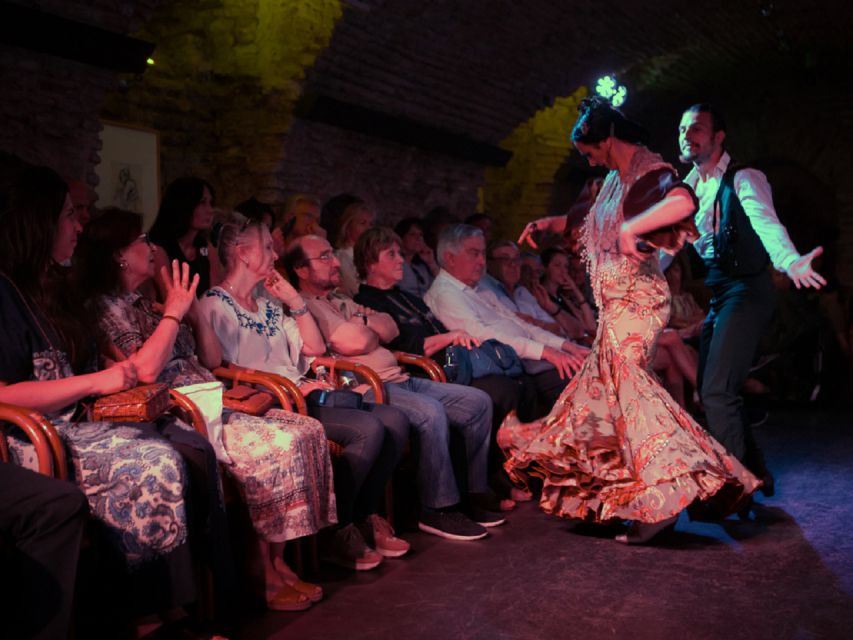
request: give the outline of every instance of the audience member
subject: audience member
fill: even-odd
[[[93,374],[87,364],[95,361],[94,340],[76,287],[72,286],[66,268],[59,266],[71,258],[81,229],[65,184],[54,171],[41,167],[24,168],[0,196],[0,345],[0,401],[40,411],[53,424],[68,451],[74,479],[87,498],[91,511],[108,543],[101,551],[129,569],[125,594],[132,588],[146,602],[136,601],[133,606],[176,607],[193,601],[196,596],[188,537],[185,464],[174,447],[180,446],[175,427],[140,423],[121,425],[83,420],[81,400],[125,390],[137,384],[136,362],[125,361]],[[11,437],[9,446],[15,459],[27,464],[33,452],[30,445]],[[155,575],[159,582],[142,584]]]
[[[476,290],[485,268],[485,243],[481,230],[467,225],[454,225],[445,229],[439,239],[438,256],[441,271],[425,297],[425,301],[434,314],[448,329],[465,331],[479,340],[495,339],[513,347],[525,363],[525,370],[532,375],[540,402],[539,412],[548,412],[571,376],[581,365],[588,349],[523,321],[497,299],[493,292]]]
[[[464,219],[464,223],[478,228],[482,231],[488,247],[493,239],[494,219],[488,213],[475,213]]]
[[[210,248],[208,235],[213,224],[215,193],[210,184],[201,178],[193,177],[183,177],[175,180],[167,187],[155,220],[150,230],[151,241],[166,252],[155,252],[158,271],[171,260],[189,264],[192,275],[199,274],[199,284],[197,293],[198,297],[213,284],[218,284],[211,276]],[[161,296],[165,294],[161,285]]]
[[[395,231],[401,240],[401,251],[404,259],[403,270],[403,277],[399,285],[400,289],[422,299],[438,272],[439,268],[435,259],[434,251],[426,244],[421,223],[418,218],[405,218],[396,224]]]
[[[385,227],[375,227],[366,231],[355,245],[354,258],[359,274],[365,282],[361,285],[355,301],[378,312],[386,313],[393,318],[400,334],[385,344],[388,348],[430,357],[441,363],[446,362],[446,351],[452,344],[470,348],[480,342],[463,331],[448,331],[432,313],[422,299],[401,289],[399,285],[403,277],[405,261],[401,249],[402,241],[396,233]],[[526,412],[533,403],[528,400],[528,389],[532,390],[523,374],[514,378],[499,373],[472,379],[470,385],[488,393],[493,403],[493,433],[510,411]],[[503,458],[498,448],[493,445],[490,473],[492,477],[501,472]]]
[[[427,245],[435,252],[437,247],[438,239],[444,228],[451,225],[459,224],[461,221],[459,217],[452,214],[448,208],[444,206],[435,206],[424,217],[422,221],[422,226],[424,234],[424,239]]]
[[[4,604],[3,628],[8,638],[30,638],[34,640],[54,640],[68,637],[80,544],[88,514],[86,496],[71,483],[51,479],[24,468],[0,461],[0,536],[10,541],[14,551],[4,556],[3,570],[0,574],[0,598]]]
[[[375,213],[363,202],[359,201],[351,204],[345,208],[337,220],[333,230],[330,230],[330,240],[335,248],[335,254],[340,263],[341,282],[339,286],[340,292],[351,298],[358,290],[359,280],[353,260],[353,246],[363,232],[375,223]]]
[[[558,246],[544,250],[541,256],[544,273],[541,283],[542,287],[541,292],[536,296],[538,300],[546,295],[551,302],[565,312],[556,316],[561,319],[568,336],[574,339],[584,341],[592,339],[596,331],[596,318],[591,306],[569,273],[569,254]]]
[[[522,320],[558,335],[567,335],[566,331],[553,315],[546,311],[531,291],[535,290],[544,293],[540,297],[545,304],[561,313],[559,306],[547,299],[540,282],[530,282],[531,289],[521,284],[521,258],[518,248],[513,241],[506,240],[498,240],[487,247],[487,273],[483,274],[478,284],[478,290],[493,292],[498,300],[510,309]]]
[[[367,365],[383,379],[389,403],[405,413],[413,426],[418,447],[418,485],[421,503],[419,528],[429,533],[456,540],[476,540],[488,534],[482,525],[491,526],[502,524],[504,520],[479,506],[480,499],[487,491],[487,465],[492,413],[490,399],[484,392],[473,388],[410,377],[400,369],[393,354],[379,345],[396,337],[398,330],[391,316],[360,307],[351,298],[334,292],[340,284],[340,264],[328,242],[318,236],[304,236],[290,245],[285,256],[285,264],[292,281],[297,282],[332,353]],[[467,516],[460,509],[460,498],[449,451],[449,427],[458,431],[464,437],[468,469],[467,482],[468,500],[464,506]]]
[[[195,297],[200,275],[189,277],[189,266],[173,260],[171,274],[161,274],[168,290],[161,314],[136,289],[154,276],[154,253],[146,234],[141,234],[141,218],[136,214],[112,208],[87,225],[81,244],[80,267],[89,292],[93,293],[98,322],[108,347],[119,360],[127,358],[134,362],[142,382],[161,382],[188,394],[206,415],[209,434],[218,458],[237,481],[259,539],[267,607],[276,610],[302,610],[323,594],[319,587],[296,581],[293,573],[285,564],[282,554],[285,541],[312,534],[335,521],[331,466],[325,434],[317,420],[281,410],[271,410],[263,418],[236,412],[223,416],[222,386],[209,370],[222,362],[218,340]]]
[[[85,226],[91,218],[90,208],[92,203],[89,186],[79,180],[68,180],[69,193],[74,209],[76,215],[81,226]]]
[[[318,235],[325,238],[328,232],[320,225],[321,215],[321,205],[319,199],[309,194],[300,193],[290,197],[286,202],[281,229],[285,248],[293,239],[307,235]],[[280,257],[283,251],[277,252]]]
[[[260,224],[232,222],[224,226],[219,251],[220,258],[228,271],[221,285],[210,289],[201,300],[201,307],[218,337],[226,360],[238,365],[281,375],[296,383],[307,398],[310,415],[322,422],[328,438],[343,446],[343,457],[336,462],[334,475],[337,504],[338,526],[330,530],[324,554],[335,563],[354,569],[368,569],[378,565],[382,556],[399,557],[408,552],[409,544],[395,536],[391,525],[377,514],[377,508],[384,494],[385,487],[408,442],[409,420],[395,407],[364,403],[361,409],[337,407],[326,401],[330,387],[322,382],[305,379],[310,357],[325,354],[325,342],[302,297],[272,267],[275,256],[269,232]],[[263,282],[265,295],[257,295],[257,286]]]

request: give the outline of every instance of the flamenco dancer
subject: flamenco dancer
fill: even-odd
[[[584,99],[571,141],[592,166],[605,166],[610,170],[584,224],[585,257],[599,313],[599,325],[591,352],[548,416],[532,423],[522,423],[512,414],[504,421],[497,438],[507,457],[505,467],[513,481],[523,485],[531,474],[544,481],[540,505],[548,514],[594,522],[631,521],[627,533],[615,537],[621,543],[642,544],[675,523],[679,513],[695,501],[713,500],[720,512],[737,510],[762,483],[688,415],[657,382],[651,371],[656,341],[670,314],[670,294],[653,247],[672,251],[698,235],[691,219],[698,205],[691,189],[679,181],[673,168],[645,146],[647,132],[600,98]],[[536,221],[525,229],[520,242],[543,221]]]

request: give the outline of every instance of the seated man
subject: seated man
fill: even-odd
[[[401,285],[404,278],[403,240],[396,233],[385,227],[373,227],[362,234],[354,248],[354,259],[359,275],[364,280],[354,301],[376,311],[386,313],[393,318],[399,331],[398,335],[385,344],[388,348],[431,357],[440,364],[445,362],[447,350],[451,345],[460,345],[469,348],[479,342],[463,331],[448,331],[432,313],[422,299],[404,290]],[[535,392],[525,373],[515,377],[494,373],[470,380],[470,385],[486,392],[493,402],[493,425],[495,432],[510,411],[516,411],[523,415],[535,402]],[[496,489],[508,488],[508,483],[501,483],[504,456],[494,441],[490,451],[490,476]]]
[[[425,297],[425,302],[442,323],[451,330],[463,330],[480,340],[496,339],[513,347],[523,360],[526,371],[532,375],[540,401],[539,413],[543,415],[550,410],[570,377],[580,366],[589,350],[550,332],[523,321],[510,309],[499,301],[493,292],[476,290],[485,269],[485,241],[481,230],[468,225],[453,225],[444,229],[439,238],[436,255],[442,269]]]
[[[73,593],[81,540],[88,513],[86,497],[73,483],[52,479],[23,468],[0,462],[0,537],[9,539],[14,548],[2,561],[3,568],[0,572],[0,597],[4,611],[2,625],[5,637],[50,639],[67,637],[71,618]]]
[[[360,307],[350,298],[333,292],[340,284],[340,264],[329,242],[323,238],[308,235],[296,240],[286,250],[284,262],[289,276],[302,293],[332,353],[366,365],[375,371],[384,383],[389,404],[405,413],[416,432],[416,439],[419,446],[418,483],[421,502],[420,530],[450,539],[473,540],[486,536],[485,526],[495,526],[504,523],[503,518],[480,507],[487,495],[486,475],[492,414],[491,401],[485,393],[477,389],[410,377],[400,369],[392,353],[379,345],[397,336],[397,327],[390,316]],[[463,513],[459,508],[460,497],[453,470],[449,449],[449,427],[459,430],[465,441],[468,471],[468,496]],[[370,399],[371,391],[364,398]]]
[[[572,318],[548,297],[547,293],[539,282],[535,282],[533,286],[538,287],[532,291],[521,283],[521,269],[522,259],[517,245],[509,240],[500,240],[489,245],[487,252],[487,263],[488,273],[483,275],[478,285],[479,291],[492,291],[500,301],[512,310],[518,317],[524,321],[561,336],[568,336],[568,326],[574,322]]]
[[[290,242],[299,237],[310,235],[326,236],[326,230],[320,225],[321,205],[317,198],[308,194],[301,193],[288,198],[285,205],[281,226],[275,230],[281,235],[282,247],[286,247]],[[281,255],[282,251],[276,251]],[[274,240],[276,235],[273,231]]]

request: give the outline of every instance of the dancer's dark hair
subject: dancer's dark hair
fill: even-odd
[[[685,113],[689,112],[700,113],[707,113],[710,115],[712,122],[712,128],[714,132],[721,131],[726,131],[727,127],[725,119],[721,111],[715,106],[709,103],[698,103],[691,106],[685,110]]]
[[[584,98],[580,104],[578,118],[572,130],[571,138],[574,143],[596,144],[612,136],[627,143],[647,145],[649,140],[649,135],[646,129],[640,125],[628,119],[605,99],[598,97]]]

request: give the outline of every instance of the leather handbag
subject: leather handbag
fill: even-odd
[[[170,404],[169,389],[167,385],[158,383],[140,386],[98,398],[92,407],[92,421],[127,422],[150,422],[156,419],[166,411]]]
[[[271,394],[258,390],[250,386],[244,385],[237,385],[225,390],[223,396],[223,403],[225,407],[233,411],[255,416],[259,416],[263,415],[275,405],[275,399]]]

